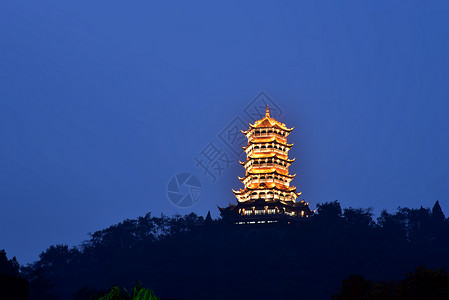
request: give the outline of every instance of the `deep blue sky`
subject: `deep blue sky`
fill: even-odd
[[[210,141],[219,142],[219,134],[261,91],[265,91],[283,110],[281,121],[295,128],[288,141],[296,142],[290,156],[297,158],[290,171],[298,176],[293,182],[314,209],[316,203],[339,199],[345,207],[373,207],[376,213],[385,208],[392,212],[399,206],[430,207],[439,199],[444,212],[449,215],[449,1],[227,1],[219,4],[208,1],[160,1],[156,4],[145,1],[7,1],[0,4],[0,248],[6,248],[8,256],[17,256],[20,263],[31,262],[51,244],[64,243],[75,245],[88,238],[87,234],[128,218],[134,218],[150,211],[155,215],[195,212],[204,216],[208,210],[218,217],[217,204],[223,206],[236,201],[230,189],[242,187],[236,177],[243,174],[243,168],[236,162],[213,183],[195,165],[193,159]],[[168,180],[179,172],[193,172],[202,183],[203,192],[198,204],[188,209],[177,208],[168,201],[166,191]]]

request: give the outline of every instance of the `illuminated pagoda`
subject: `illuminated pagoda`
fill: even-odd
[[[288,152],[294,144],[287,144],[287,137],[294,128],[288,128],[282,123],[270,117],[269,107],[267,106],[265,117],[250,125],[250,129],[241,132],[248,138],[248,144],[243,148],[248,156],[245,162],[239,162],[245,167],[245,178],[238,177],[244,185],[244,189],[233,191],[238,201],[237,205],[231,204],[225,208],[219,208],[223,219],[238,224],[252,224],[284,222],[288,223],[306,218],[313,214],[306,202],[296,200],[302,194],[296,191],[296,187],[289,185],[295,175],[289,175],[289,167],[295,160],[288,158]]]

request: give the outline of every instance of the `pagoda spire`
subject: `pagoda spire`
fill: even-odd
[[[270,118],[270,115],[269,106],[267,103],[266,114],[265,116],[268,118]]]

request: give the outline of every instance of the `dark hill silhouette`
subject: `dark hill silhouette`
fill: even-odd
[[[374,283],[370,280],[366,280],[362,275],[350,275],[348,279],[343,280],[339,293],[334,295],[332,299],[339,300],[366,299],[380,300],[391,299],[395,299],[399,300],[403,299],[418,300],[424,299],[443,300],[449,299],[449,274],[440,269],[431,270],[421,266],[414,271],[406,275],[405,279],[400,280]]]
[[[91,234],[90,239],[77,247],[70,248],[65,245],[51,246],[41,254],[39,260],[22,269],[22,273],[30,282],[30,299],[72,299],[76,293],[78,299],[88,299],[88,294],[106,290],[111,286],[118,285],[130,289],[137,280],[163,298],[186,299],[327,299],[338,293],[343,280],[351,274],[360,274],[372,282],[398,280],[420,265],[430,268],[448,268],[449,238],[448,222],[437,202],[432,210],[423,208],[416,209],[400,208],[393,215],[383,210],[378,219],[374,220],[370,209],[342,208],[338,201],[318,205],[317,214],[298,224],[243,227],[236,225],[232,226],[207,217],[207,221],[193,213],[185,216],[155,217],[150,214],[132,220],[128,219],[110,227]]]
[[[8,259],[5,250],[0,250],[0,299],[5,300],[26,300],[28,295],[28,281],[24,279],[20,278],[19,268],[19,264],[15,257]]]

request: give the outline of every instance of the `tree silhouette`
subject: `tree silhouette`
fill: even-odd
[[[19,275],[19,264],[14,256],[12,259],[8,259],[6,253],[7,252],[3,249],[4,250],[0,250],[0,274],[8,275],[16,277],[20,276]]]
[[[19,264],[14,256],[11,260],[7,258],[6,252],[4,249],[0,251],[0,299],[5,300],[23,300],[27,299],[28,293],[28,282],[21,278],[19,270]]]
[[[338,200],[317,205],[317,214],[300,222],[289,224],[267,224],[263,226],[232,226],[220,220],[212,220],[210,213],[205,219],[195,214],[156,217],[149,213],[141,217],[126,220],[90,234],[90,238],[77,247],[62,245],[51,246],[41,254],[39,260],[23,269],[23,273],[30,282],[30,299],[52,299],[52,294],[63,299],[71,299],[75,294],[78,300],[113,286],[131,288],[136,280],[144,282],[159,295],[169,298],[222,299],[268,299],[272,298],[289,299],[323,299],[337,293],[341,285],[341,297],[351,297],[356,294],[359,299],[372,292],[378,299],[396,292],[398,288],[407,289],[397,279],[419,265],[435,268],[449,268],[447,257],[449,243],[444,242],[449,234],[447,223],[437,204],[433,210],[422,208],[417,209],[399,208],[394,214],[383,210],[375,223],[371,209],[355,208],[342,208]],[[364,277],[356,276],[348,278],[349,274],[362,274]]]
[[[405,279],[395,281],[379,282],[375,284],[371,281],[366,279],[360,275],[350,275],[348,279],[343,280],[339,293],[333,296],[333,299],[343,300],[358,299],[395,299],[399,300],[404,299],[425,299],[440,300],[449,299],[449,274],[441,269],[437,269],[433,270],[420,266],[413,272],[407,274]]]

